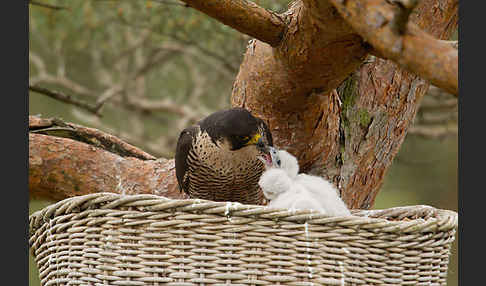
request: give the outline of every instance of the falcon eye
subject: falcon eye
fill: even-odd
[[[238,139],[245,142],[248,141],[249,141],[250,138],[247,136],[237,136]]]

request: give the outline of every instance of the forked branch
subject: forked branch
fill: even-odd
[[[384,1],[354,1],[330,0],[335,6],[343,18],[381,55],[388,59],[392,60],[410,71],[429,81],[433,84],[457,96],[458,92],[458,51],[450,42],[439,40],[429,35],[408,20],[408,16],[416,1],[387,1],[391,2],[414,2],[408,6],[404,4],[400,5],[393,5]]]
[[[242,0],[214,0],[210,1],[204,0],[181,0],[191,7],[196,9],[221,22],[245,34],[255,38],[272,46],[278,45],[285,30],[285,25],[282,19],[275,13],[261,7],[250,1]]]

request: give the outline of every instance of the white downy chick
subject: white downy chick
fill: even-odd
[[[280,168],[284,170],[291,179],[295,179],[298,175],[299,169],[298,161],[295,156],[284,150],[279,150],[275,149],[275,151],[271,151],[272,158],[272,162],[274,156],[276,157],[274,167]]]
[[[314,199],[309,191],[289,177],[288,173],[284,169],[272,167],[263,173],[259,180],[259,184],[263,191],[266,198],[270,201],[268,205],[269,207],[295,209],[311,209],[319,211],[324,211],[320,205],[319,202]]]
[[[266,170],[261,176],[259,180],[259,184],[263,191],[265,197],[272,202],[273,201],[284,193],[288,193],[292,187],[292,181],[285,171],[279,168],[273,168],[273,167]]]
[[[291,210],[298,210],[296,209],[305,210],[307,209],[327,213],[318,200],[315,199],[314,195],[310,192],[303,186],[293,181],[291,187],[290,191],[285,192],[281,194],[275,199],[270,201],[268,205],[269,207],[280,208],[287,208]]]
[[[320,177],[304,174],[298,174],[299,168],[297,159],[285,150],[277,150],[271,146],[270,153],[272,158],[271,162],[265,161],[267,169],[262,175],[259,181],[259,184],[263,191],[266,198],[270,200],[268,207],[296,209],[313,209],[327,214],[333,216],[340,216],[351,215],[344,202],[340,198],[336,189],[332,184]]]
[[[327,214],[334,216],[347,216],[351,215],[349,210],[343,201],[340,197],[337,190],[333,184],[323,178],[316,176],[305,174],[299,174],[295,180],[295,182],[301,185],[309,191],[315,199],[317,199]]]

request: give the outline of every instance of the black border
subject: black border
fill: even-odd
[[[3,201],[1,214],[3,219],[2,230],[2,258],[7,267],[10,275],[5,276],[2,284],[17,285],[28,285],[28,271],[29,265],[28,255],[29,251],[28,242],[28,205],[29,201],[28,188],[28,74],[28,1],[6,1],[2,2],[0,26],[0,32],[2,36],[1,53],[2,59],[1,63],[2,101],[2,153],[1,157],[4,167],[2,173],[2,181]]]
[[[484,24],[479,24],[484,18],[484,10],[480,5],[485,1],[471,1],[463,0],[459,6],[459,94],[458,98],[459,104],[458,141],[459,147],[458,170],[458,199],[459,221],[457,238],[458,242],[458,279],[459,285],[477,285],[484,284],[482,276],[484,270],[481,262],[484,249],[482,233],[484,225],[484,217],[485,201],[477,196],[484,192],[484,157],[485,142],[481,134],[486,130],[485,107],[480,101],[484,102],[485,92],[484,52],[486,48],[484,44]],[[464,225],[469,225],[466,233]],[[465,3],[469,5],[466,9]]]
[[[3,134],[3,161],[6,166],[2,182],[4,192],[3,217],[7,225],[3,225],[4,231],[3,239],[4,251],[3,259],[9,263],[8,268],[15,272],[19,271],[21,275],[12,275],[16,281],[10,285],[28,285],[28,202],[28,90],[28,0],[24,1],[15,0],[2,2],[1,30],[3,35],[2,48],[3,109],[2,116],[4,129]],[[474,243],[475,238],[480,240],[483,222],[479,221],[484,215],[483,211],[485,202],[479,198],[475,200],[471,197],[485,191],[481,180],[484,176],[481,163],[484,163],[483,156],[477,156],[483,152],[485,144],[481,136],[485,127],[485,106],[478,102],[486,97],[483,84],[485,75],[481,53],[486,51],[486,47],[482,43],[484,39],[484,30],[482,18],[486,10],[469,5],[475,3],[482,4],[482,1],[464,1],[459,4],[459,120],[458,197],[459,222],[458,233],[458,285],[477,285],[481,283],[482,261],[479,255],[482,251],[482,245]],[[464,230],[464,225],[470,223],[467,236]],[[463,7],[465,3],[469,4],[468,8]],[[474,228],[474,220],[478,220]],[[475,233],[470,233],[475,228]]]

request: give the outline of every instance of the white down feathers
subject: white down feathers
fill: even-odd
[[[351,215],[348,209],[339,196],[337,190],[331,183],[320,177],[304,174],[298,174],[299,168],[297,159],[285,150],[278,150],[271,147],[272,163],[271,167],[266,163],[266,170],[261,176],[258,183],[262,189],[266,198],[270,201],[268,206],[275,208],[302,209],[312,209],[326,214],[332,216],[346,216]]]

